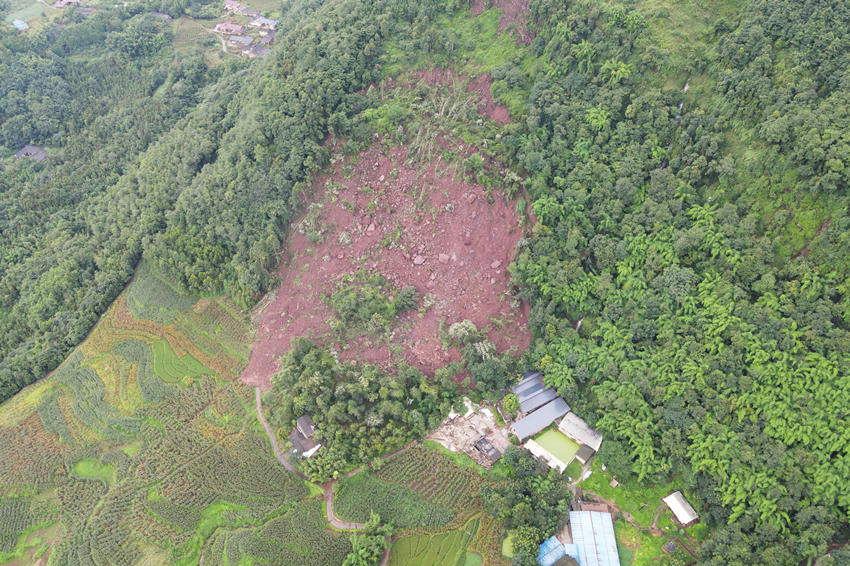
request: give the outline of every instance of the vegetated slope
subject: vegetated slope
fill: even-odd
[[[532,306],[530,322],[537,336],[529,355],[553,386],[607,435],[600,458],[620,478],[635,476],[644,482],[674,480],[694,494],[696,506],[718,529],[699,550],[702,563],[791,564],[821,555],[847,520],[850,500],[842,487],[850,474],[846,405],[850,395],[846,261],[848,54],[850,11],[845,3],[763,1],[748,2],[739,12],[735,3],[717,2],[714,9],[639,2],[627,9],[615,3],[538,2],[531,5],[535,36],[531,46],[542,65],[533,74],[525,131],[505,144],[528,171],[538,235],[516,261],[516,279]]]
[[[56,171],[53,165],[25,167],[4,188],[4,200],[24,202],[26,208],[4,217],[3,232],[22,234],[3,256],[9,267],[2,280],[0,376],[4,398],[52,368],[83,336],[128,280],[143,250],[147,250],[162,270],[190,291],[227,292],[242,306],[250,305],[273,282],[274,255],[294,206],[293,191],[326,157],[320,146],[328,131],[347,128],[347,116],[361,104],[357,91],[378,76],[375,64],[383,39],[398,25],[405,25],[441,10],[434,2],[408,6],[392,2],[367,3],[354,0],[328,3],[305,0],[292,5],[281,22],[276,49],[267,60],[240,74],[239,64],[218,66],[212,73],[213,84],[198,97],[196,107],[146,151],[144,146],[131,146],[137,153],[123,167],[108,174],[100,169],[93,171],[96,190],[87,192],[86,202],[66,205],[46,222],[35,222],[41,213],[33,202],[19,198],[34,189],[27,184],[29,171],[44,170],[30,183],[38,193],[46,179],[56,178],[58,186],[46,188],[49,203],[64,198],[57,187],[74,180],[71,172]],[[173,93],[166,89],[164,103],[180,103],[179,76]],[[18,216],[48,228],[19,229]],[[149,34],[142,37],[139,45],[150,46],[145,40],[160,37]],[[169,121],[155,119],[151,121],[169,128]],[[141,28],[128,25],[127,32],[133,34]],[[118,127],[121,121],[108,121],[110,128]],[[88,170],[77,160],[76,170]]]
[[[248,355],[249,327],[230,299],[195,299],[178,294],[144,263],[128,291],[120,296],[86,340],[52,376],[28,388],[0,407],[0,559],[32,560],[33,555],[49,557],[50,564],[125,564],[146,563],[197,564],[202,557],[205,564],[235,563],[246,557],[277,564],[339,564],[351,546],[345,537],[327,532],[320,499],[310,499],[302,481],[282,468],[274,458],[253,413],[252,392],[235,380]],[[134,312],[144,312],[149,318],[134,316]]]

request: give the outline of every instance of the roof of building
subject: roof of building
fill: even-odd
[[[581,445],[578,451],[576,452],[575,457],[578,460],[583,464],[587,463],[591,459],[595,453],[594,449],[586,445]]]
[[[215,30],[220,32],[236,34],[241,34],[245,29],[243,25],[237,23],[231,22],[221,22],[215,25]]]
[[[155,11],[151,11],[150,14],[163,20],[169,22],[173,19],[171,15],[164,13]]]
[[[516,394],[518,400],[521,405],[531,398],[547,388],[542,382],[538,384],[531,384],[523,390]]]
[[[45,160],[49,154],[44,147],[28,144],[26,145],[20,150],[13,155],[17,158],[31,158],[39,162]]]
[[[671,509],[678,522],[684,525],[688,525],[698,521],[699,517],[696,511],[684,497],[680,491],[676,491],[661,500]]]
[[[566,555],[565,547],[554,535],[541,544],[539,548],[539,553],[537,558],[538,562],[541,566],[552,566],[562,557]]]
[[[533,373],[529,374],[522,380],[511,388],[512,392],[518,395],[528,387],[534,384],[539,384],[543,383],[542,376],[538,371]]]
[[[245,47],[249,45],[253,42],[253,38],[249,36],[231,35],[228,40],[231,44]]]
[[[267,57],[271,50],[268,48],[258,44],[251,47],[248,54],[252,57],[263,58]]]
[[[593,511],[570,511],[570,527],[573,541],[578,554],[577,559],[582,566],[620,566],[613,522],[609,513],[605,513]]]
[[[531,413],[538,408],[549,402],[557,397],[557,393],[551,388],[547,388],[538,392],[534,395],[525,399],[524,401],[520,403],[520,410],[525,414]]]
[[[11,22],[13,26],[20,31],[24,31],[28,29],[29,29],[29,25],[24,21],[19,19],[15,19]]]
[[[296,428],[305,436],[311,438],[316,429],[316,427],[312,419],[309,415],[301,415],[296,421]]]
[[[490,460],[494,462],[500,458],[501,454],[492,444],[486,437],[482,437],[474,443],[474,448],[483,454]]]
[[[302,455],[309,452],[317,447],[318,443],[312,438],[305,437],[297,428],[290,433],[289,438],[292,444],[293,450],[302,454]]]
[[[555,455],[548,451],[545,447],[538,443],[533,439],[529,439],[523,445],[532,455],[539,459],[544,461],[550,468],[556,469],[562,474],[570,462],[563,461]]]
[[[81,14],[89,16],[90,15],[94,15],[97,11],[95,8],[85,7],[78,7],[74,9],[76,10],[75,11]]]
[[[601,433],[593,429],[582,419],[574,413],[569,413],[564,418],[559,425],[559,429],[566,435],[575,441],[590,447],[595,451],[599,451],[603,438]]]
[[[270,19],[265,17],[259,16],[250,22],[249,25],[257,27],[264,27],[262,26],[273,28],[277,27],[278,23],[278,20]]]
[[[522,441],[542,430],[548,426],[557,419],[569,412],[570,408],[562,398],[557,397],[525,417],[514,423],[511,428],[518,438]]]

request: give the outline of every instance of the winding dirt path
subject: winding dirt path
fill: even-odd
[[[323,486],[324,492],[324,498],[328,521],[333,527],[339,530],[362,530],[366,525],[362,523],[356,523],[343,521],[336,516],[334,510],[334,502],[333,481],[327,483]]]
[[[277,440],[263,414],[261,406],[261,390],[256,387],[255,392],[257,414],[259,419],[262,424],[271,443],[273,451],[279,462],[289,471],[297,475],[303,479],[309,481],[307,477],[290,463],[281,452]]]

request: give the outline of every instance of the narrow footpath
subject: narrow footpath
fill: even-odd
[[[280,463],[289,471],[297,475],[306,481],[310,481],[307,477],[290,463],[285,454],[281,453],[278,442],[262,412],[261,393],[260,388],[255,388],[256,407],[258,417],[264,428],[271,443],[274,454]],[[334,498],[333,486],[335,482],[331,481],[322,486],[324,493],[323,498],[325,502],[326,512],[328,521],[336,530],[353,531],[361,530],[366,526],[362,523],[347,522],[340,519],[335,515],[333,502]]]

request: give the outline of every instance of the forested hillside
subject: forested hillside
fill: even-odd
[[[423,109],[411,101],[387,102],[365,91],[410,70],[448,69],[461,75],[491,74],[493,99],[510,109],[510,120],[493,135],[462,131],[501,172],[486,171],[483,157],[463,162],[466,170],[527,199],[535,222],[511,266],[513,298],[529,302],[532,343],[520,362],[539,370],[577,412],[606,434],[600,458],[620,480],[660,486],[673,481],[687,491],[712,531],[697,553],[700,564],[794,565],[823,556],[831,542],[845,543],[850,509],[850,258],[848,182],[850,178],[850,4],[812,0],[631,0],[499,2],[525,14],[518,43],[489,14],[475,18],[467,1],[295,0],[283,10],[276,46],[266,61],[227,61],[211,68],[200,54],[172,50],[170,31],[141,4],[58,21],[27,36],[0,30],[0,399],[6,399],[59,365],[126,286],[142,256],[185,291],[208,296],[225,293],[246,310],[276,285],[275,271],[290,222],[312,198],[310,178],[333,161],[331,138],[350,156],[374,143],[409,145],[422,125],[409,117]],[[276,425],[289,427],[307,399],[340,406],[328,428],[365,431],[363,410],[344,414],[351,393],[311,379],[316,365],[338,380],[360,381],[354,369],[341,371],[330,355],[303,341],[278,378]],[[495,399],[515,372],[514,364],[476,361],[459,393]],[[448,369],[421,395],[418,372],[398,390],[416,389],[429,421],[437,422],[456,392]],[[311,472],[322,479],[375,456],[365,432],[356,448],[342,445]],[[43,163],[10,157],[26,142],[47,145],[51,156]],[[382,447],[396,446],[425,429],[424,421],[410,424]],[[512,515],[517,505],[503,511],[513,526],[535,523]],[[189,6],[163,7],[176,15]]]

